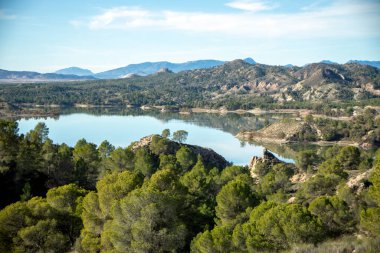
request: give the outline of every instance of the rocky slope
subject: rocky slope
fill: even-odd
[[[244,131],[237,134],[237,138],[244,140],[253,140],[265,142],[272,142],[283,143],[294,142],[298,141],[300,134],[305,133],[312,133],[316,137],[316,141],[321,139],[320,134],[320,130],[314,125],[304,122],[292,120],[293,121],[279,121],[272,124],[264,128],[257,131]]]
[[[252,94],[269,95],[277,101],[298,101],[321,100],[334,100],[361,99],[380,95],[380,70],[373,67],[356,64],[347,64],[343,65],[318,63],[308,65],[304,67],[295,67],[289,68],[278,66],[270,66],[258,64],[254,65],[249,65],[242,61],[238,60],[219,67],[208,70],[199,70],[187,73],[190,79],[197,80],[213,80],[208,83],[209,88],[216,90],[211,94],[214,98],[233,94],[237,95]]]

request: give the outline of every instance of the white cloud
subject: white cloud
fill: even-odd
[[[253,1],[245,0],[242,0],[238,1],[234,1],[226,3],[225,5],[229,7],[242,10],[251,12],[255,12],[272,9],[273,7],[264,2],[260,1]]]
[[[252,12],[226,13],[204,12],[193,12],[163,11],[155,12],[135,7],[123,7],[113,8],[105,11],[101,14],[93,17],[85,23],[89,28],[94,30],[101,29],[122,29],[126,30],[141,29],[156,29],[173,30],[197,33],[211,33],[227,35],[239,35],[244,37],[263,38],[278,38],[289,37],[298,38],[364,36],[380,36],[380,32],[377,28],[379,23],[378,12],[380,8],[380,4],[365,2],[361,3],[353,2],[342,4],[345,1],[338,1],[332,5],[323,9],[302,11],[294,13],[278,14],[280,13],[262,13]],[[78,25],[76,20],[73,25]]]
[[[102,14],[91,20],[89,26],[94,29],[104,28],[108,26],[112,26],[118,19],[122,19],[122,24],[121,25],[125,28],[132,27],[130,28],[137,27],[152,25],[146,22],[149,21],[151,13],[149,11],[145,10],[135,7],[120,7],[118,8],[114,8],[106,11]]]
[[[10,15],[5,13],[5,11],[0,9],[0,20],[9,20],[14,19],[17,17],[14,15]]]

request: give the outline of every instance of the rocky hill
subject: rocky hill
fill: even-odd
[[[256,131],[242,131],[235,136],[240,139],[246,141],[269,143],[281,143],[304,142],[309,142],[324,145],[338,144],[345,145],[360,146],[364,148],[379,147],[380,143],[380,132],[377,124],[376,123],[379,118],[377,110],[367,110],[364,114],[353,117],[349,121],[345,122],[329,119],[314,119],[310,116],[306,121],[290,119],[286,119],[275,122],[266,127]],[[367,125],[363,124],[365,121]]]
[[[359,64],[372,66],[378,68],[380,68],[380,61],[374,61],[358,60],[351,60],[346,63],[355,63]]]
[[[242,60],[235,60],[216,67],[192,70],[175,73],[168,71],[143,77],[134,77],[111,80],[104,80],[59,84],[52,83],[44,86],[26,85],[22,87],[14,86],[0,86],[3,95],[1,98],[6,102],[15,103],[35,103],[38,98],[39,104],[63,104],[67,105],[80,104],[90,104],[110,106],[143,105],[163,105],[195,107],[211,107],[216,108],[225,107],[229,109],[250,109],[265,104],[271,103],[276,105],[287,102],[315,102],[356,101],[380,98],[380,69],[366,65],[354,64],[332,64],[316,63],[301,67],[294,67],[274,66],[259,64],[250,64]]]
[[[168,139],[164,139],[166,147],[164,154],[169,154],[174,155],[182,145],[188,148],[196,155],[201,155],[203,161],[206,164],[220,168],[225,168],[230,163],[225,160],[225,158],[220,155],[210,148],[206,148],[195,145],[184,144],[173,141]],[[141,138],[139,141],[132,143],[131,148],[134,152],[135,151],[141,148],[146,148],[152,150],[152,148],[155,136],[158,140],[162,140],[163,138],[157,135],[151,135]]]
[[[210,95],[212,99],[219,98],[230,95],[238,95],[242,96],[248,94],[267,95],[280,102],[285,101],[333,100],[360,99],[367,98],[380,95],[380,71],[373,67],[356,64],[347,64],[343,65],[318,63],[308,65],[304,67],[295,67],[289,68],[278,66],[271,66],[258,64],[252,65],[246,63],[240,60],[237,60],[209,70],[197,70],[189,72],[183,74],[188,85],[199,85],[206,86],[209,91],[213,91]]]
[[[279,121],[272,124],[264,128],[257,131],[244,131],[237,134],[237,138],[245,140],[252,140],[283,143],[293,142],[298,141],[300,133],[310,132],[316,137],[315,140],[321,140],[321,137],[319,137],[320,130],[313,125],[308,123],[293,120],[291,121]]]

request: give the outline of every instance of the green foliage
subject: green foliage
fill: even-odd
[[[315,166],[318,162],[319,160],[319,156],[316,154],[314,150],[307,150],[297,153],[296,162],[297,167],[305,171],[307,171],[308,168],[311,167]]]
[[[111,154],[115,149],[115,147],[106,140],[99,145],[98,150],[100,158],[104,159],[110,156]]]
[[[156,155],[172,153],[173,152],[173,148],[170,142],[167,138],[161,137],[159,135],[155,135],[152,137],[152,141],[150,145],[150,150]]]
[[[17,202],[8,206],[0,211],[0,252],[67,252],[73,245],[82,227],[82,222],[79,216],[81,203],[83,197],[86,193],[86,191],[74,185],[68,185],[58,188],[54,188],[49,191],[46,199],[36,197],[26,202]]]
[[[300,202],[309,202],[319,196],[326,195],[330,196],[334,195],[337,187],[342,179],[340,176],[333,174],[329,174],[321,175],[323,174],[318,174],[307,181],[303,183],[297,193],[297,197]]]
[[[219,219],[218,224],[222,226],[230,227],[234,227],[235,220],[237,216],[243,212],[249,207],[254,207],[258,203],[258,199],[253,192],[249,184],[237,178],[237,179],[231,181],[224,185],[216,197],[217,205],[215,209],[216,211],[216,215]]]
[[[194,239],[191,244],[191,252],[198,253],[220,252],[225,253],[232,251],[231,236],[230,230],[225,227],[220,226],[216,226],[213,230],[209,231],[208,230],[202,233],[197,235]]]
[[[18,134],[18,123],[15,121],[7,121],[0,118],[0,173],[3,173],[7,171],[12,167],[17,155],[19,139]]]
[[[176,153],[176,159],[183,169],[185,171],[189,170],[196,162],[196,155],[186,146],[182,146]]]
[[[26,182],[22,190],[23,193],[20,196],[20,200],[22,201],[26,201],[30,199],[32,197],[31,192],[31,186],[29,182]]]
[[[361,211],[360,216],[360,224],[363,229],[371,233],[371,235],[380,235],[380,208],[378,207],[370,207]]]
[[[101,237],[104,233],[106,238],[113,231],[105,231],[104,227],[111,222],[113,217],[111,213],[112,208],[117,205],[119,201],[128,195],[132,191],[142,185],[143,178],[138,174],[129,171],[125,171],[120,173],[114,172],[104,176],[97,184],[96,186],[98,193],[91,192],[83,199],[83,208],[82,217],[84,228],[81,233],[81,237],[79,239],[79,250],[86,252],[98,252],[101,248]]]
[[[147,150],[143,148],[139,149],[138,149],[135,155],[134,165],[135,169],[135,171],[137,171],[148,177],[154,173],[156,169],[156,161],[152,154]]]
[[[169,138],[170,136],[170,129],[164,129],[161,134],[162,137],[165,138]]]
[[[185,142],[188,136],[188,132],[184,130],[178,130],[173,133],[173,138],[172,136],[173,141],[179,142],[181,143]]]
[[[105,228],[108,236],[102,243],[108,246],[107,250],[111,250],[114,252],[138,252],[142,251],[155,252],[165,252],[179,250],[183,248],[187,231],[185,225],[178,219],[180,203],[176,199],[169,195],[156,191],[145,191],[137,189],[120,201],[120,205],[115,206],[112,214],[114,218]]]
[[[375,160],[375,165],[373,171],[370,176],[370,180],[372,184],[369,188],[368,196],[372,203],[369,207],[362,210],[360,214],[360,224],[363,229],[371,233],[371,235],[376,236],[380,235],[380,164],[379,160],[380,154],[378,151]]]
[[[279,163],[281,164],[277,164],[272,167],[270,172],[269,172],[264,176],[263,176],[259,185],[259,189],[260,193],[264,196],[268,196],[275,193],[276,191],[281,190],[282,192],[286,192],[289,188],[291,185],[289,178],[294,174],[294,170],[289,166],[283,165],[285,164]]]
[[[318,173],[321,174],[327,175],[334,174],[346,179],[348,176],[349,175],[345,172],[343,167],[337,159],[333,158],[332,158],[325,161],[320,165],[318,169]]]
[[[126,170],[133,171],[134,169],[134,161],[135,155],[132,151],[128,149],[124,149],[119,147],[112,151],[109,156],[105,158],[101,161],[100,167],[101,173],[100,171],[100,176],[102,176],[108,173],[117,172],[121,172]]]
[[[235,178],[240,175],[246,175],[248,174],[248,170],[243,167],[239,166],[228,166],[221,172],[220,179],[220,184],[223,185],[227,183]]]
[[[288,248],[293,243],[301,243],[310,242],[315,243],[323,239],[323,230],[318,221],[318,220],[309,213],[306,208],[296,204],[280,204],[280,205],[269,202],[264,202],[254,209],[251,213],[249,221],[240,226],[236,226],[233,232],[233,242],[238,251],[245,251],[252,252],[260,250],[275,250]]]
[[[99,161],[99,154],[96,145],[92,143],[88,143],[85,139],[80,139],[76,144],[73,151],[73,160],[75,164],[75,171],[78,184],[83,187],[93,189],[95,186],[97,178],[99,173],[98,169]]]
[[[337,156],[337,160],[339,163],[342,169],[351,170],[357,169],[360,162],[360,152],[358,148],[350,146],[348,146],[341,149]]]
[[[204,196],[206,193],[207,187],[208,189],[209,180],[207,176],[207,171],[201,159],[198,159],[198,160],[195,166],[189,171],[184,174],[180,179],[181,183],[186,187],[191,194]]]
[[[342,233],[349,232],[353,230],[354,223],[354,219],[353,215],[350,210],[350,209],[346,203],[335,196],[330,197],[322,196],[315,199],[310,203],[309,210],[312,214],[318,216],[324,226],[326,226],[326,230],[330,231],[334,236],[338,235]]]

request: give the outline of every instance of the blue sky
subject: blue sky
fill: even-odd
[[[342,63],[351,59],[380,60],[380,0],[372,0],[206,0],[179,1],[171,0],[131,1],[67,0],[63,1],[41,0],[0,0],[0,68],[11,70],[29,70],[47,72],[70,66],[79,66],[97,72],[140,62],[165,60],[175,62],[202,59],[232,60],[239,58],[251,57],[261,63],[277,65],[290,63],[300,65],[327,59]]]

